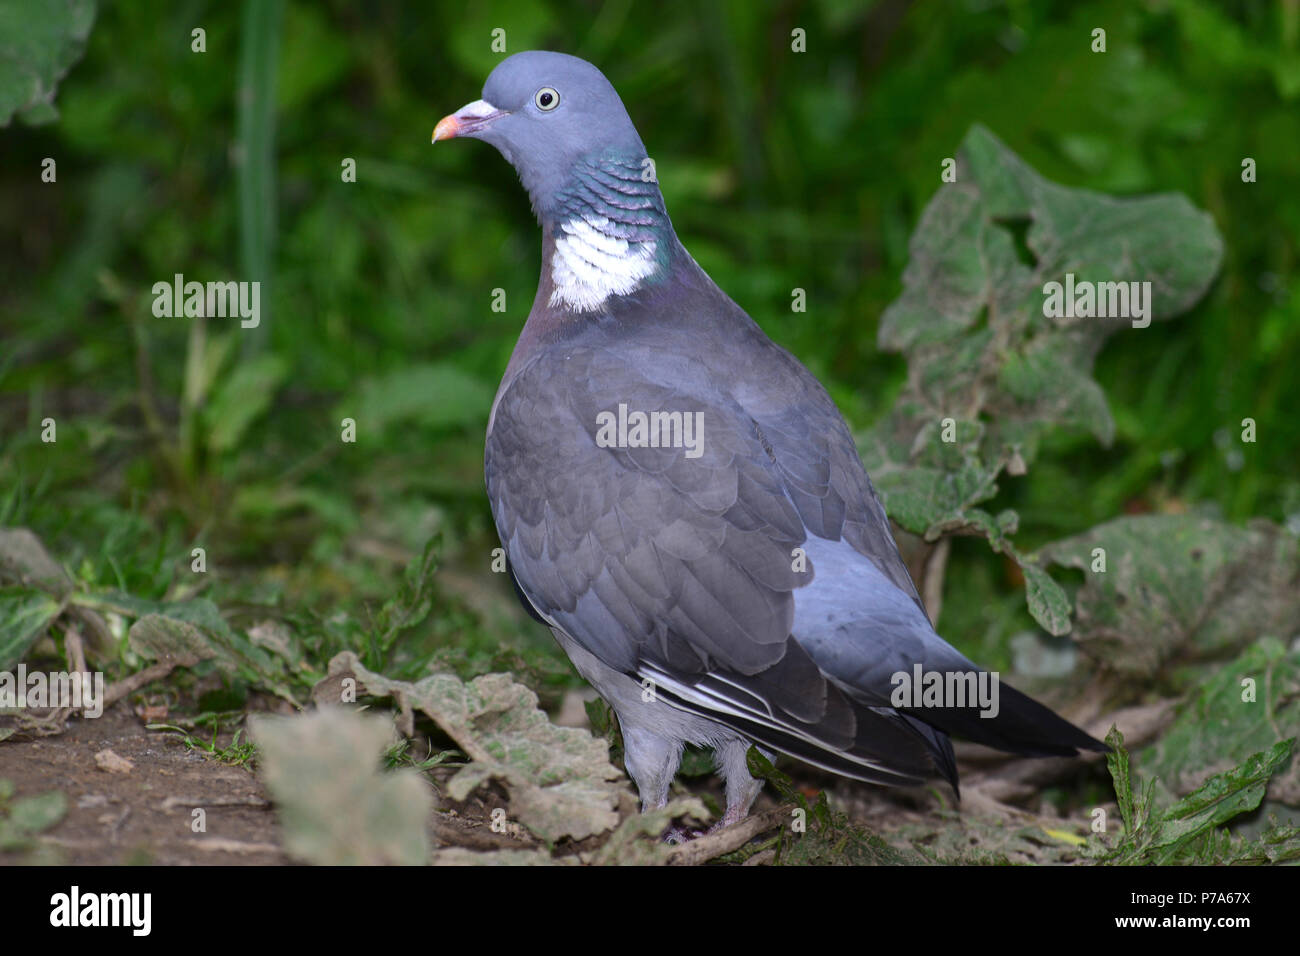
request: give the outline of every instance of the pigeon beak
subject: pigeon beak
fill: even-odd
[[[455,113],[442,118],[437,124],[432,135],[431,143],[459,137],[473,136],[494,121],[508,113],[481,99],[468,104]]]

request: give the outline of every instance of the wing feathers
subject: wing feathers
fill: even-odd
[[[876,782],[913,782],[938,773],[957,784],[949,730],[1019,753],[1058,753],[1102,746],[1030,699],[1006,688],[1000,720],[982,720],[972,711],[900,711],[889,707],[889,672],[918,660],[974,668],[932,631],[844,422],[818,382],[739,313],[721,338],[716,323],[691,326],[687,311],[681,330],[648,313],[646,323],[600,319],[574,327],[517,369],[502,386],[488,435],[486,469],[489,497],[515,582],[529,606],[609,667],[657,681],[665,700],[834,772]],[[695,446],[613,447],[597,441],[600,416],[621,410],[667,412],[701,425]],[[795,570],[794,548],[808,548],[812,567]],[[742,382],[727,370],[741,353],[747,363]],[[841,550],[827,558],[818,551],[828,543]],[[724,298],[714,308],[735,308]]]

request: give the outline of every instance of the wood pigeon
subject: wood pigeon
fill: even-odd
[[[490,73],[480,98],[438,122],[432,141],[470,136],[493,145],[516,169],[543,230],[542,267],[536,297],[491,408],[484,464],[491,508],[518,593],[530,612],[547,624],[578,670],[613,707],[622,729],[626,763],[645,809],[662,807],[687,743],[712,748],[727,791],[723,827],[744,817],[762,786],[747,770],[751,742],[856,780],[909,785],[937,775],[959,785],[949,732],[1019,755],[1069,755],[1107,747],[1037,702],[995,681],[996,705],[977,704],[974,683],[991,677],[936,635],[895,543],[887,519],[842,416],[821,384],[795,357],[774,343],[704,272],[678,240],[644,146],[615,89],[597,68],[573,56],[533,50],[509,56]],[[914,676],[937,694],[905,692]]]

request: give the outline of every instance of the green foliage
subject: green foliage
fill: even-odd
[[[439,543],[435,538],[427,544],[421,557],[409,564],[403,583],[391,599],[384,604],[370,630],[366,661],[370,667],[383,667],[394,644],[401,634],[418,625],[427,617],[433,606],[433,577],[436,570]]]
[[[460,752],[453,750],[446,750],[435,753],[430,749],[423,758],[411,753],[411,740],[405,737],[389,747],[384,756],[385,767],[390,770],[399,767],[409,767],[423,772],[442,766],[455,766],[459,764]]]
[[[1275,746],[1286,735],[1300,730],[1300,646],[1289,650],[1277,639],[1265,636],[1246,648],[1236,659],[1205,672],[1179,706],[1172,723],[1142,755],[1142,765],[1158,779],[1160,788],[1182,797],[1201,785],[1208,776],[1245,761],[1249,756]],[[1300,760],[1293,759],[1277,771],[1269,782],[1269,798],[1292,807],[1300,806]]]
[[[53,102],[58,84],[82,55],[95,17],[96,0],[12,0],[0,7],[0,128],[7,126],[16,113],[28,124],[49,123],[59,116]]]
[[[414,364],[361,382],[356,390],[337,407],[336,415],[352,417],[379,436],[395,425],[408,425],[412,422],[434,429],[450,425],[485,427],[493,396],[493,388],[449,363]]]
[[[609,748],[609,759],[613,765],[622,765],[624,751],[621,730],[612,707],[600,697],[585,702],[584,707],[593,734],[598,738],[604,738]]]
[[[273,257],[277,231],[278,208],[276,182],[275,144],[277,107],[276,84],[278,59],[282,41],[283,0],[265,0],[243,5],[240,43],[238,137],[235,161],[238,177],[240,251],[241,270],[247,279],[261,283],[269,303],[273,303],[274,268]],[[265,344],[268,326],[261,324],[273,320],[275,308],[271,305],[260,317],[259,323],[245,341],[245,353],[257,353]]]
[[[1107,757],[1125,829],[1118,839],[1111,841],[1093,837],[1092,852],[1100,863],[1119,865],[1156,864],[1260,864],[1300,859],[1300,827],[1271,826],[1256,842],[1234,837],[1222,826],[1259,806],[1270,778],[1290,760],[1295,738],[1280,741],[1269,750],[1251,755],[1235,768],[1210,777],[1202,786],[1169,807],[1156,807],[1154,780],[1135,792],[1127,750],[1123,746],[1123,735],[1113,728],[1107,739],[1113,750]]]
[[[1149,515],[1117,518],[1080,535],[1050,545],[1041,552],[1048,561],[1084,571],[1084,585],[1078,590],[1075,638],[1083,649],[1120,674],[1152,681],[1162,674],[1175,659],[1182,663],[1218,659],[1234,654],[1262,635],[1290,633],[1300,613],[1300,543],[1294,535],[1263,520],[1242,529],[1217,520],[1187,515]]]
[[[792,778],[776,769],[757,747],[751,747],[747,755],[748,772],[770,784],[781,799],[792,806],[790,821],[782,824],[775,846],[774,865],[901,865],[924,863],[923,858],[892,846],[866,828],[851,822],[846,814],[831,808],[823,791],[811,804],[803,793],[794,788]],[[795,831],[796,819],[802,832]]]
[[[703,823],[709,819],[709,814],[700,800],[692,797],[672,799],[662,808],[628,816],[612,831],[591,862],[598,865],[660,865],[672,862],[673,850],[660,838],[675,820],[684,824]]]
[[[206,740],[189,731],[177,726],[168,724],[149,724],[147,729],[175,733],[188,750],[200,752],[214,759],[220,763],[232,766],[246,766],[253,762],[257,754],[256,746],[249,739],[240,739],[245,735],[242,728],[235,731],[229,743],[223,746],[218,744],[219,722],[213,722],[211,738]]]
[[[19,587],[2,587],[0,591],[0,671],[9,670],[23,658],[31,647],[47,630],[49,626],[58,616],[62,608],[59,602],[43,592],[34,589]]]
[[[230,627],[214,604],[202,598],[183,602],[145,602],[122,595],[109,594],[83,597],[82,603],[100,610],[137,616],[128,633],[128,650],[142,660],[191,667],[202,661],[210,661],[229,679],[237,679],[277,695],[291,703],[297,702],[291,676],[284,659],[254,643],[247,634]]]
[[[1219,268],[1223,245],[1210,217],[1176,194],[1125,200],[1048,183],[981,126],[973,128],[958,151],[955,182],[943,185],[926,209],[911,241],[903,293],[880,318],[880,347],[907,354],[909,379],[892,412],[864,437],[864,458],[892,518],[905,528],[932,540],[943,534],[978,533],[1023,565],[1031,614],[1052,635],[1069,632],[1068,602],[1045,572],[1024,560],[1006,538],[1020,521],[1012,510],[994,516],[976,506],[996,496],[1000,473],[1025,474],[1049,428],[1086,428],[1107,445],[1115,431],[1103,392],[1091,376],[1093,361],[1106,339],[1128,323],[1114,318],[1051,318],[1045,315],[1044,286],[1073,275],[1079,283],[1150,282],[1149,318],[1166,318],[1184,311],[1200,298]],[[1023,241],[1012,226],[1025,223]]]
[[[15,798],[13,782],[0,777],[0,851],[28,849],[34,844],[34,836],[58,823],[66,814],[68,806],[67,796],[62,792],[55,790],[23,798]]]
[[[209,453],[215,456],[222,456],[240,447],[241,440],[249,427],[266,413],[271,406],[276,391],[287,375],[289,366],[282,358],[267,355],[238,363],[220,385],[204,409],[205,428]]]
[[[63,570],[49,555],[37,537],[25,529],[0,529],[0,671],[12,670],[63,611],[65,596],[70,584]]]

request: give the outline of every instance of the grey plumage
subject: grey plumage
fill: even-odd
[[[645,150],[615,91],[592,65],[558,54],[534,52],[510,56],[488,77],[483,99],[440,123],[434,139],[468,135],[493,143],[518,170],[543,228],[543,268],[536,299],[498,391],[487,433],[485,467],[490,505],[521,597],[551,628],[579,671],[615,708],[623,730],[628,766],[647,808],[663,804],[685,741],[713,747],[727,784],[727,823],[742,817],[759,790],[743,761],[750,740],[859,780],[910,784],[938,774],[958,786],[948,731],[1019,753],[1068,755],[1103,746],[1047,709],[1004,686],[999,716],[986,720],[969,708],[893,707],[891,675],[920,663],[927,671],[980,672],[934,632],[890,532],[888,521],[841,416],[823,387],[793,356],[773,343],[702,271],[675,236],[657,184],[643,176]],[[690,415],[703,426],[697,457],[682,447],[606,447],[598,440],[601,416],[620,408]]]

